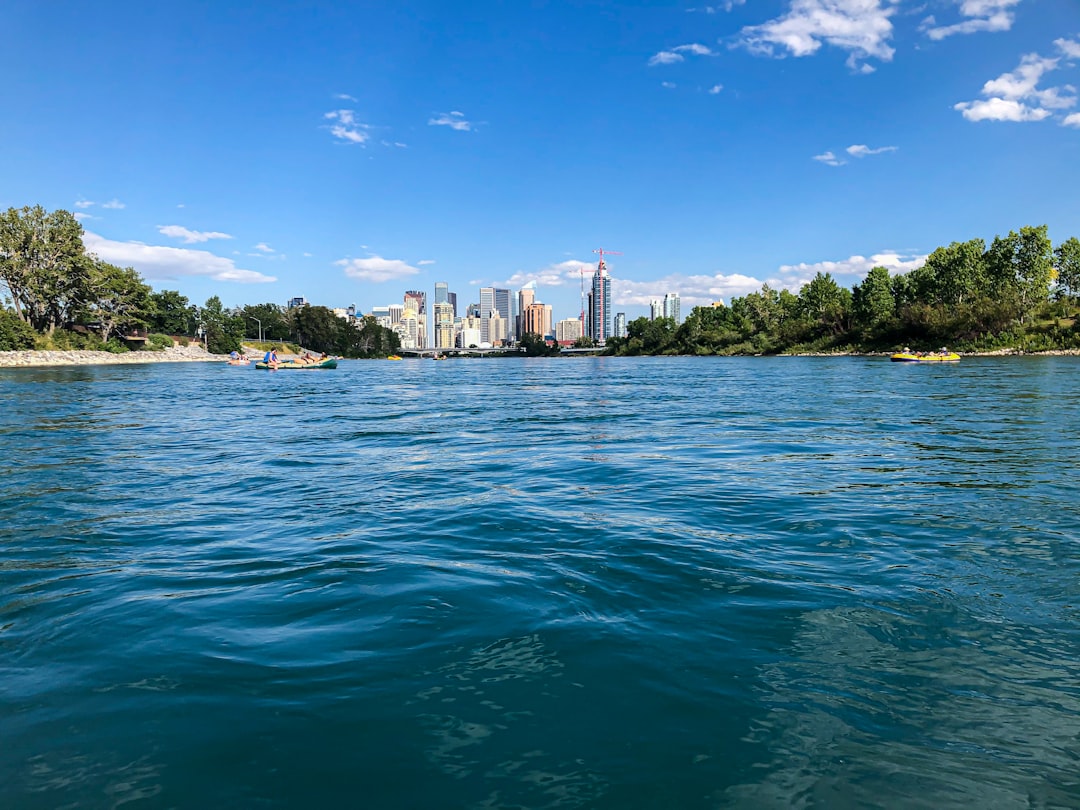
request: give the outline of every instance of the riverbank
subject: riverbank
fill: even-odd
[[[193,343],[187,346],[176,346],[158,352],[146,351],[132,351],[118,354],[100,351],[66,350],[40,351],[29,350],[0,352],[0,367],[29,367],[116,364],[132,364],[166,362],[205,362],[226,360],[227,356],[208,353],[201,345]]]

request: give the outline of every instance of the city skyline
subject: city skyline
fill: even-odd
[[[1080,6],[1070,0],[788,0],[652,7],[598,2],[579,7],[520,7],[482,1],[463,9],[432,2],[369,8],[331,1],[310,9],[237,10],[225,2],[199,11],[118,1],[56,14],[38,2],[11,0],[0,13],[8,38],[0,63],[21,80],[0,87],[4,165],[0,173],[0,205],[72,209],[82,220],[88,249],[114,264],[135,267],[156,290],[175,289],[199,304],[215,294],[228,306],[305,297],[328,306],[389,306],[408,288],[427,293],[429,328],[436,280],[457,293],[457,316],[485,287],[518,291],[530,284],[559,320],[576,312],[595,267],[595,249],[611,247],[611,310],[639,318],[668,292],[678,291],[683,311],[769,286],[796,291],[820,270],[850,288],[875,264],[905,273],[939,245],[1045,223],[1056,243],[1073,235],[1080,205],[1071,191],[1080,177]]]

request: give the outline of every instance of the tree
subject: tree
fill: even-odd
[[[148,317],[148,325],[151,330],[171,335],[193,335],[197,324],[197,308],[190,305],[189,300],[177,291],[164,290],[159,293],[152,293],[150,297],[153,308]]]
[[[1080,295],[1080,241],[1075,237],[1071,237],[1056,248],[1054,252],[1057,274],[1057,285],[1066,294],[1072,296]]]
[[[871,269],[862,283],[853,288],[852,307],[852,316],[855,324],[869,333],[879,329],[893,318],[895,310],[895,300],[892,289],[892,282],[888,268],[879,266]]]
[[[48,213],[40,206],[19,208],[10,208],[0,216],[0,282],[9,291],[16,314],[39,331],[50,332],[68,323],[87,298],[90,269],[82,241],[82,227],[70,212],[61,210]]]
[[[576,338],[573,344],[573,348],[592,348],[596,347],[596,340],[590,336],[581,336]]]
[[[270,303],[255,305],[248,305],[243,307],[240,313],[245,320],[245,336],[252,339],[257,338],[261,335],[264,340],[287,340],[292,332],[287,312],[281,305]]]
[[[550,346],[547,343],[541,336],[531,333],[526,332],[521,337],[519,341],[519,349],[527,356],[554,356],[559,354],[561,350],[557,344]]]
[[[304,348],[319,352],[332,353],[337,351],[341,334],[340,328],[342,324],[348,326],[347,322],[337,316],[328,308],[321,306],[302,306],[293,310],[293,337]]]
[[[818,272],[813,280],[801,288],[799,295],[800,309],[803,314],[823,330],[835,335],[844,331],[844,327],[851,304],[852,292],[839,286],[829,273],[822,274]]]
[[[939,247],[929,255],[923,267],[914,274],[917,279],[925,279],[931,288],[920,290],[923,302],[953,306],[966,304],[983,294],[986,285],[985,244],[982,239],[974,239],[963,243],[953,242],[947,247]]]
[[[0,308],[0,351],[15,351],[34,348],[36,334],[32,327],[25,323],[13,312],[5,308]]]
[[[146,325],[153,310],[150,287],[143,282],[141,276],[132,268],[121,268],[94,258],[91,263],[88,300],[81,311],[84,318],[95,324],[103,342],[114,336],[123,336],[131,329]]]
[[[1015,298],[1021,321],[1027,320],[1034,311],[1048,300],[1054,261],[1054,254],[1051,242],[1047,235],[1047,225],[1037,227],[1023,226],[1018,233],[1011,231],[1007,237],[996,237],[986,255],[987,274],[991,287],[991,294],[1000,299]]]
[[[225,311],[219,297],[213,295],[206,303],[200,312],[201,323],[205,331],[207,351],[216,354],[225,354],[240,349],[244,331],[244,325],[239,317]]]

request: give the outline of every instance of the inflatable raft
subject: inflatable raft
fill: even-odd
[[[924,353],[912,352],[901,352],[892,355],[890,359],[894,362],[913,362],[917,363],[940,362],[956,362],[960,360],[960,355],[953,352]]]
[[[328,359],[320,362],[310,363],[280,362],[277,365],[277,370],[286,370],[333,369],[337,367],[337,361],[334,359]],[[255,369],[268,370],[272,370],[272,366],[262,361],[255,363]]]

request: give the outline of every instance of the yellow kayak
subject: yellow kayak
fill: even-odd
[[[953,352],[919,353],[918,352],[901,352],[892,355],[890,359],[895,362],[916,362],[920,363],[931,362],[957,362],[961,359],[960,355]]]

